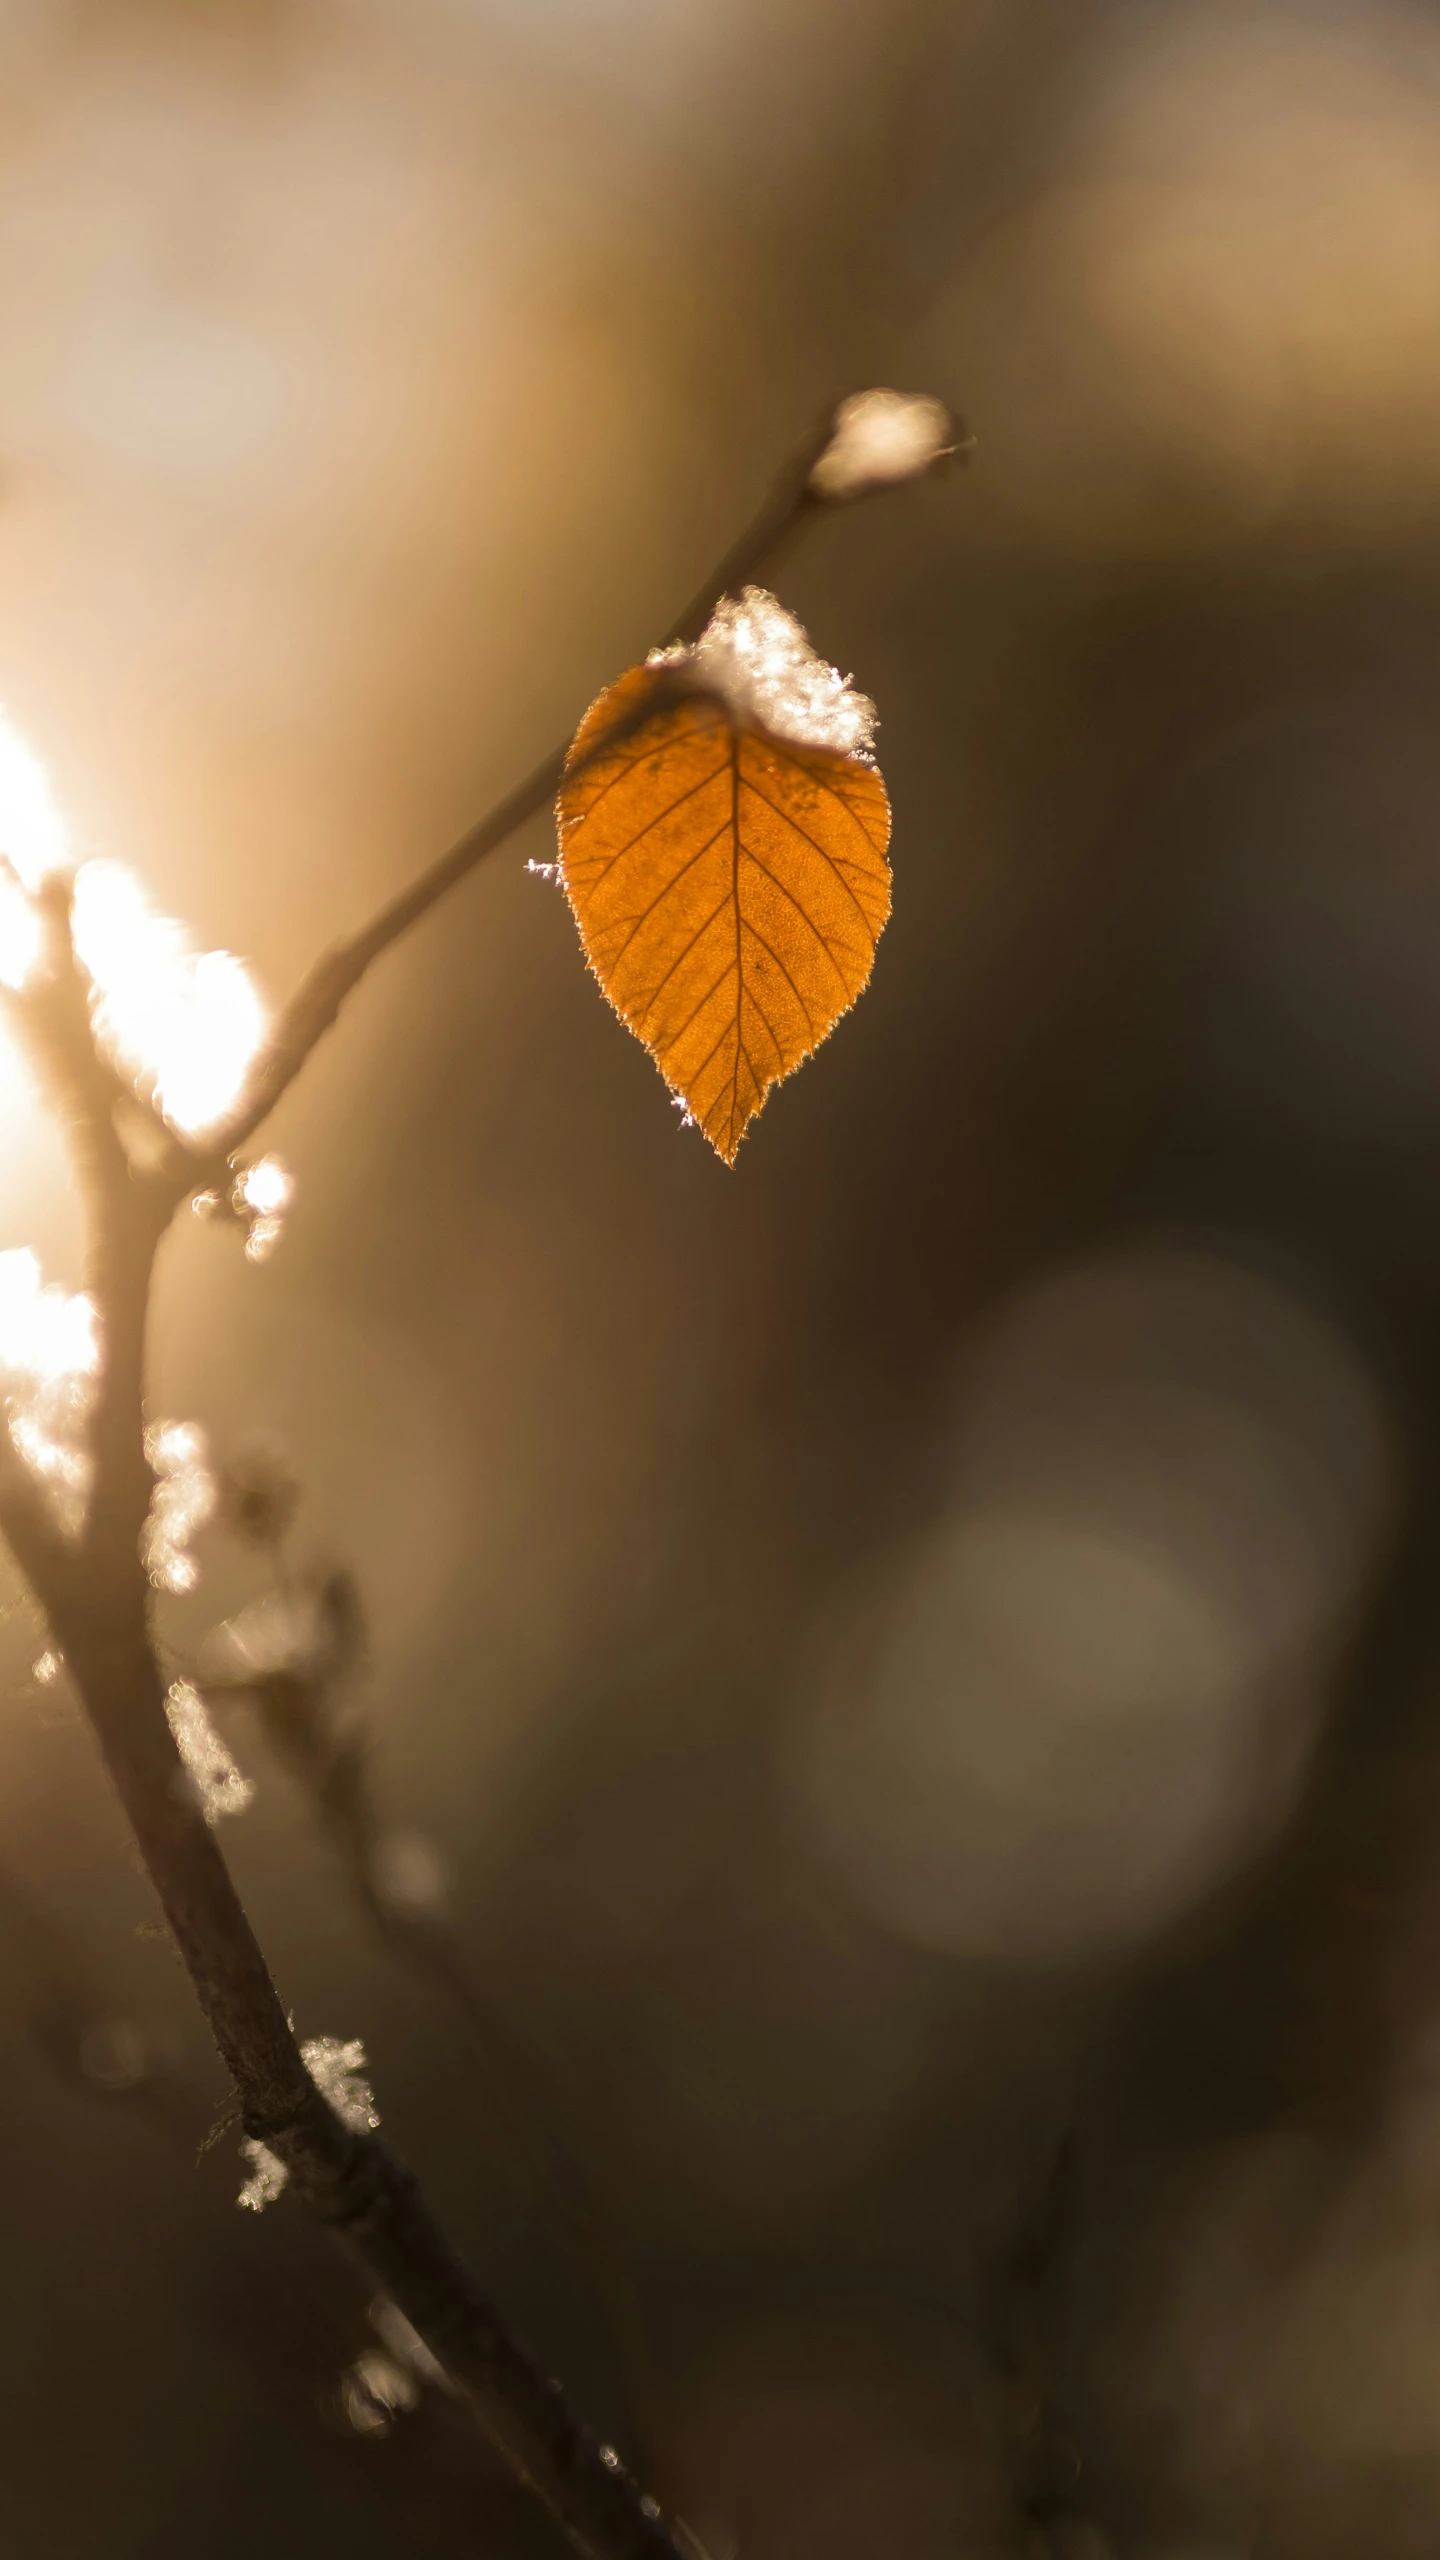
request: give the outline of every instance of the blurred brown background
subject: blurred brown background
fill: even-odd
[[[236,1723],[258,1803],[225,1837],[301,2032],[364,2036],[384,2117],[509,2316],[727,2560],[989,2560],[1034,2548],[1085,2560],[1417,2560],[1440,2545],[1440,2109],[1435,1421],[1440,1391],[1440,9],[1363,0],[769,0],[7,0],[0,12],[0,693],[47,761],[82,844],[127,860],[203,938],[250,954],[271,991],[488,803],[666,623],[827,401],[870,381],[940,391],[978,433],[974,467],[822,526],[778,582],[819,646],[876,697],[896,819],[896,909],[869,994],[723,1171],[595,994],[534,836],[487,867],[359,999],[275,1131],[300,1187],[287,1242],[261,1270],[198,1223],[170,1252],[155,1352],[159,1409],[283,1444],[306,1489],[299,1553],[355,1567],[374,1623],[363,1706],[390,1815],[434,1844],[475,1973],[534,2046],[598,2200],[585,2254],[556,2204],[547,2129],[366,1934],[291,1785]],[[224,2090],[80,1727],[28,1670],[41,1639],[18,1594],[5,1622],[0,1761],[0,2520],[16,2560],[538,2552],[544,2545],[435,2398],[374,2436],[346,2426],[335,2379],[367,2339],[362,2298],[288,2210],[241,2218],[233,2138],[193,2161]],[[73,1281],[77,1241],[59,1153],[7,1053],[1,1234]],[[218,1540],[177,1645],[245,1596],[256,1572]]]

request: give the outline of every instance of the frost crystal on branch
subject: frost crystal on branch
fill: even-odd
[[[369,2082],[365,2077],[366,2057],[363,2041],[322,2037],[305,2041],[301,2047],[302,2058],[320,2092],[340,2120],[353,2132],[374,2131],[381,2121]]]
[[[278,2199],[288,2181],[289,2173],[284,2163],[260,2141],[245,2137],[240,2144],[241,2156],[250,2163],[250,2174],[243,2183],[236,2200],[240,2209],[259,2212]]]
[[[366,2057],[363,2040],[319,2037],[301,2043],[301,2056],[319,2092],[343,2124],[354,2133],[372,2132],[381,2121],[365,2071]],[[247,2137],[239,2147],[251,2170],[236,2199],[241,2209],[261,2211],[282,2193],[290,2175],[284,2163],[264,2144]]]
[[[73,1534],[82,1524],[91,1464],[84,1447],[84,1431],[99,1368],[99,1348],[93,1308],[88,1298],[42,1284],[38,1261],[27,1248],[0,1253],[0,1394],[14,1447],[49,1493],[62,1526]]]
[[[748,585],[739,597],[723,598],[697,643],[652,653],[650,666],[671,671],[696,689],[719,696],[737,724],[762,730],[795,743],[859,757],[869,757],[877,718],[874,704],[814,651],[801,624],[764,589]]]
[[[189,1550],[191,1540],[215,1513],[218,1491],[207,1460],[205,1436],[198,1426],[168,1421],[154,1424],[145,1432],[145,1456],[157,1477],[143,1539],[143,1559],[152,1584],[173,1593],[193,1590],[199,1579],[199,1567]]]
[[[207,1823],[244,1812],[252,1800],[255,1787],[245,1778],[227,1745],[212,1724],[204,1699],[189,1682],[174,1682],[166,1698],[166,1713],[179,1753]]]
[[[854,395],[842,403],[836,414],[834,435],[811,474],[810,487],[823,500],[842,501],[925,474],[956,448],[956,429],[942,402],[928,394],[904,394],[879,388]]]

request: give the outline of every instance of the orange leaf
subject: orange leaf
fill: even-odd
[[[563,883],[592,969],[611,1004],[651,1053],[667,1082],[728,1164],[772,1087],[812,1053],[864,988],[890,907],[889,804],[879,771],[860,757],[774,735],[710,690],[680,689],[664,664],[631,669],[592,706],[573,743],[558,805]]]

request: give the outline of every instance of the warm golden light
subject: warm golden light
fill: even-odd
[[[236,1099],[266,1031],[265,1009],[243,963],[226,952],[194,952],[182,924],[154,912],[138,882],[124,868],[109,861],[84,864],[75,882],[74,927],[76,951],[97,987],[96,1027],[119,1064],[150,1092],[165,1118],[186,1135],[201,1136],[218,1123]]]
[[[69,857],[68,835],[44,768],[13,723],[0,710],[0,850],[26,889],[36,891],[43,879],[66,867]]]
[[[142,1545],[142,1556],[152,1584],[158,1589],[175,1592],[193,1591],[199,1580],[199,1566],[190,1550],[193,1539],[215,1513],[218,1492],[209,1464],[205,1434],[193,1423],[163,1421],[152,1424],[145,1434],[145,1454],[156,1480]]]
[[[7,1410],[12,1441],[32,1472],[46,1485],[66,1526],[78,1525],[89,1486],[89,1464],[82,1435],[100,1359],[93,1307],[88,1299],[42,1283],[38,1259],[27,1249],[0,1252],[0,1395]]]
[[[74,881],[73,924],[76,951],[96,990],[96,1029],[120,1066],[184,1135],[202,1136],[219,1122],[237,1098],[266,1031],[266,1013],[246,968],[228,952],[195,952],[181,923],[153,911],[139,882],[118,863],[94,860],[81,866]],[[0,984],[18,990],[27,982],[40,956],[43,929],[31,896],[43,879],[69,867],[68,835],[44,768],[11,722],[0,711],[0,856],[9,873],[0,865]]]
[[[0,1373],[31,1388],[52,1388],[92,1375],[99,1364],[93,1308],[87,1297],[42,1284],[37,1258],[28,1248],[0,1252]]]
[[[250,1219],[244,1247],[247,1258],[254,1263],[267,1258],[283,1234],[286,1215],[294,1197],[294,1179],[278,1157],[266,1154],[241,1172],[233,1195],[236,1211]]]
[[[26,984],[39,960],[42,942],[41,922],[35,907],[16,881],[0,873],[0,983],[16,992]]]
[[[5,714],[0,710],[0,858],[9,870],[0,869],[0,983],[16,991],[25,984],[39,960],[43,930],[29,895],[42,879],[64,865],[67,853],[66,833],[43,767]]]

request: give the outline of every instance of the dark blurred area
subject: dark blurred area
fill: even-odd
[[[828,402],[869,382],[940,392],[978,437],[970,466],[821,524],[776,585],[880,708],[897,892],[871,990],[723,1170],[594,990],[537,830],[467,885],[362,994],[276,1125],[298,1200],[273,1262],[199,1222],[170,1249],[155,1342],[157,1408],[294,1468],[300,1565],[354,1573],[371,1631],[351,1700],[416,1893],[439,1897],[494,2037],[375,1936],[304,1790],[252,1720],[226,1725],[258,1795],[224,1839],[301,2034],[364,2038],[381,2114],[509,2318],[722,2560],[1353,2560],[1440,2548],[1440,1504],[1440,12],[1426,0],[1096,0],[76,0],[8,0],[0,13],[0,694],[44,757],[83,846],[127,860],[203,939],[250,955],[272,996],[523,771],[662,630]],[[546,2551],[438,2392],[407,2409],[352,2384],[376,2341],[354,2282],[287,2204],[242,2216],[222,2079],[63,1684],[31,1674],[44,1637],[12,1583],[0,1739],[0,2533],[17,2560]],[[60,1150],[6,1052],[4,1232],[74,1285],[78,1240]],[[215,1533],[199,1593],[166,1606],[179,1654],[261,1588],[255,1554]]]

